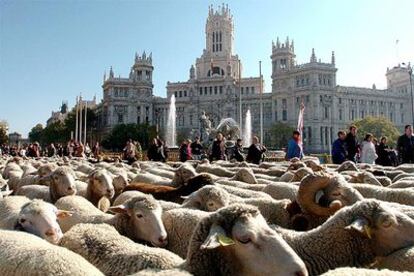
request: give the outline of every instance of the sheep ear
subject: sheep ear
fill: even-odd
[[[180,196],[182,197],[180,198],[185,200],[189,198],[189,196]]]
[[[13,193],[13,190],[9,190],[7,191],[1,191],[1,193],[3,197],[8,196]]]
[[[366,237],[370,239],[372,238],[372,230],[370,226],[369,227],[369,222],[364,218],[358,218],[355,220],[349,225],[344,228],[347,230],[352,230],[356,231]]]
[[[127,213],[128,209],[125,205],[116,205],[118,206],[113,206],[108,209],[110,212],[115,213],[123,214]]]
[[[69,217],[73,215],[73,212],[68,211],[64,210],[58,210],[56,214],[58,219],[63,219]]]
[[[222,227],[217,225],[213,225],[210,229],[209,234],[208,236],[204,242],[200,247],[201,250],[207,249],[211,250],[217,248],[221,246],[226,246],[234,244],[234,242],[231,238],[226,235],[225,231]]]
[[[108,198],[104,196],[105,197],[103,197],[98,201],[97,205],[98,209],[104,212],[107,212],[109,209],[111,204]]]
[[[50,186],[52,181],[52,177],[50,173],[49,175],[41,177],[39,180],[39,185],[43,185]]]

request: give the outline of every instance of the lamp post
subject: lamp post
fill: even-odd
[[[261,61],[259,61],[259,65],[260,83],[260,138],[263,144],[264,141],[263,132],[263,95],[262,78],[261,65]]]
[[[240,134],[240,138],[242,139],[243,130],[242,119],[243,116],[242,111],[242,101],[241,84],[241,62],[239,58],[238,65],[238,75],[239,83],[238,81],[239,95],[239,116]]]
[[[412,72],[413,74],[412,68],[410,64],[409,63],[407,67],[408,69],[409,78],[410,84],[411,100],[411,107],[413,124],[414,126],[414,100],[413,95],[412,78]]]

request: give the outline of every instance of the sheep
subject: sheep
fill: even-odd
[[[144,193],[153,194],[154,198],[164,200],[180,203],[184,200],[180,196],[186,196],[202,187],[206,185],[213,184],[213,181],[210,175],[206,174],[200,174],[188,180],[186,185],[181,186],[177,188],[168,186],[157,185],[146,183],[139,183],[131,184],[125,187],[123,191],[130,191],[135,190],[140,191]]]
[[[3,275],[80,275],[103,276],[100,271],[82,257],[68,249],[53,245],[33,235],[21,232],[13,231],[0,230],[0,248],[0,274]]]
[[[257,184],[257,180],[253,171],[251,168],[240,168],[231,179],[232,180],[241,181],[250,184]]]
[[[132,178],[131,184],[138,183],[147,183],[160,185],[169,186],[174,186],[174,184],[171,179],[159,176],[151,173],[145,172],[141,172],[141,173],[137,175],[133,180]]]
[[[414,272],[414,246],[410,246],[412,247],[403,248],[394,252],[391,254],[385,257],[381,258],[379,258],[378,263],[374,264],[376,268],[384,268],[392,270],[405,271],[407,271]]]
[[[64,167],[60,167],[47,176],[39,179],[39,184],[43,184],[48,186],[36,185],[22,186],[17,192],[18,195],[22,195],[26,196],[31,199],[38,198],[42,199],[46,201],[54,203],[57,200],[63,196],[72,195],[76,193],[76,188],[75,181],[73,176],[73,172],[70,168]]]
[[[363,172],[362,172],[354,174],[351,175],[351,179],[347,182],[354,183],[365,183],[374,185],[378,186],[382,186],[380,182],[378,180],[372,173],[365,171]]]
[[[161,217],[162,209],[159,203],[150,195],[143,195],[138,197],[134,197],[126,201],[120,205],[110,207],[109,210],[116,215],[107,214],[94,207],[90,202],[83,198],[78,196],[70,196],[64,197],[58,200],[55,205],[60,209],[72,212],[72,216],[69,218],[60,222],[62,230],[65,233],[73,226],[80,223],[92,223],[96,224],[103,223],[109,224],[115,227],[119,233],[126,236],[135,241],[145,241],[149,242],[155,246],[165,246],[167,239],[167,235]]]
[[[1,180],[1,175],[0,178],[0,200],[4,197],[5,197],[9,195],[12,193],[13,193],[13,191],[9,189],[8,185],[2,178]]]
[[[54,170],[58,168],[58,166],[54,163],[47,163],[47,164],[40,166],[37,170],[37,174],[41,177],[47,176],[48,175],[54,171]]]
[[[270,228],[257,208],[249,205],[234,204],[230,206],[223,208],[203,218],[196,227],[191,237],[186,260],[183,267],[191,273],[197,275],[279,275],[283,274],[288,275],[308,275],[304,263],[279,235]]]
[[[162,220],[167,233],[168,238],[168,242],[165,248],[183,258],[185,258],[187,253],[191,235],[193,231],[196,227],[199,221],[204,217],[208,215],[208,213],[203,211],[182,208],[178,208],[162,212]]]
[[[354,162],[350,161],[346,161],[342,163],[336,170],[337,172],[350,171],[356,171],[358,172],[359,170],[355,164]]]
[[[380,200],[394,202],[402,204],[410,205],[414,205],[414,189],[395,188],[379,187],[369,185],[359,184],[354,184],[353,187],[360,192],[363,197],[368,198],[375,198]]]
[[[231,194],[238,197],[245,198],[271,198],[271,196],[261,191],[246,190],[246,189],[235,187],[226,185],[218,184],[214,184],[224,189]]]
[[[268,185],[266,184],[248,184],[244,182],[234,180],[226,179],[221,179],[214,182],[217,184],[219,184],[241,188],[249,190],[257,191],[261,191]]]
[[[119,234],[114,227],[106,224],[78,224],[65,233],[60,243],[60,245],[82,256],[106,275],[128,275],[147,268],[164,269],[170,269],[182,264],[184,260],[173,253],[161,248],[152,248],[144,245],[138,244],[127,238]]]
[[[261,190],[264,193],[268,194],[274,199],[286,199],[295,200],[298,192],[299,186],[292,184],[294,183],[277,182],[276,183],[270,184],[269,184]]]
[[[381,270],[369,269],[362,268],[348,267],[344,267],[342,268],[337,268],[333,270],[331,270],[321,275],[322,276],[392,276],[390,275],[397,276],[409,276],[414,274],[407,272],[405,272],[393,271],[385,269]]]
[[[31,200],[25,197],[17,196],[12,196],[0,200],[0,228],[8,230],[21,230],[38,236],[52,243],[57,243],[62,236],[61,229],[57,221],[63,219],[71,215],[68,212],[59,210],[51,204],[40,200]]]
[[[387,186],[388,186],[392,184],[392,182],[390,178],[386,176],[375,176],[375,178],[379,181],[381,185],[386,187]]]
[[[115,190],[113,184],[113,179],[105,169],[99,169],[92,171],[89,175],[89,181],[87,187],[86,194],[86,198],[90,201],[96,206],[98,206],[98,202],[103,198],[112,199],[115,194]]]
[[[219,166],[217,165],[207,165],[201,164],[197,166],[196,171],[198,173],[203,173],[201,172],[208,173],[221,177],[233,177],[235,173],[234,173],[227,169]]]
[[[165,270],[153,269],[144,269],[146,270],[141,270],[140,272],[129,275],[130,276],[190,276],[193,275],[184,270],[180,269],[169,269]]]
[[[401,170],[407,173],[414,173],[414,168],[413,164],[405,163],[400,165],[395,169],[400,170]]]
[[[414,245],[414,237],[411,235],[414,230],[414,220],[397,209],[393,208],[382,202],[371,199],[365,199],[342,209],[336,213],[323,224],[317,228],[306,232],[297,232],[279,227],[275,226],[274,229],[279,233],[304,261],[311,275],[318,275],[336,267],[347,266],[365,266],[371,264],[377,257],[386,256],[395,251],[405,247]]]
[[[388,188],[414,188],[414,181],[412,180],[400,180],[388,186]]]

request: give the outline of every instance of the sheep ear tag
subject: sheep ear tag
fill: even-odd
[[[236,243],[231,238],[221,234],[218,234],[217,236],[218,242],[219,242],[221,246],[226,246],[233,245]]]
[[[372,230],[367,220],[362,218],[358,218],[349,225],[345,227],[345,229],[350,230],[354,230],[366,237],[370,239],[372,239]]]

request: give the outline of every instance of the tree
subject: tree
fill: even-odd
[[[42,132],[44,129],[42,124],[38,124],[32,128],[28,135],[30,141],[33,142],[40,142],[41,140]]]
[[[102,141],[102,147],[113,150],[118,151],[123,149],[127,140],[130,139],[137,141],[140,143],[143,149],[147,149],[149,145],[150,139],[155,138],[156,136],[156,126],[151,126],[147,124],[117,124],[112,130]]]
[[[358,134],[357,132],[358,139],[362,140],[367,133],[371,133],[379,140],[382,136],[386,136],[388,139],[388,144],[391,146],[395,146],[397,140],[399,135],[400,135],[398,130],[395,126],[391,121],[384,117],[375,117],[369,116],[362,119],[356,120],[352,123],[358,128]]]
[[[65,127],[64,123],[58,121],[49,125],[45,128],[42,130],[40,141],[42,145],[46,145],[52,143],[65,143],[70,139],[70,135],[68,135]]]
[[[8,142],[8,138],[6,130],[4,127],[0,126],[0,145],[5,144]]]
[[[271,139],[270,137],[271,146],[280,149],[286,147],[289,139],[292,137],[292,133],[296,129],[291,126],[287,124],[279,122],[274,124],[273,124],[269,131]]]

